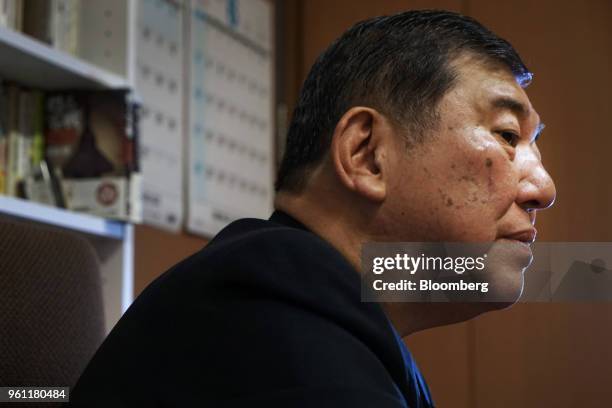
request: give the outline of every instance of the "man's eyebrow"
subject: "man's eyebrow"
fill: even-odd
[[[497,97],[491,101],[492,108],[501,109],[506,109],[511,111],[517,115],[523,117],[527,115],[530,109],[524,104],[516,99],[509,97]]]
[[[509,110],[516,114],[516,115],[525,118],[529,113],[529,108],[524,104],[518,100],[511,97],[500,96],[496,98],[491,101],[492,106],[497,109],[502,109]],[[540,122],[537,127],[532,141],[534,142],[537,141],[545,127],[544,123]]]

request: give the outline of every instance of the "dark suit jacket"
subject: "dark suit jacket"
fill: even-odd
[[[378,304],[360,302],[360,276],[335,249],[288,215],[277,211],[270,220],[244,219],[232,223],[217,235],[204,249],[178,264],[154,281],[137,299],[113,329],[88,366],[71,395],[71,406],[106,407],[350,407],[389,408],[428,406],[429,394],[416,366]]]

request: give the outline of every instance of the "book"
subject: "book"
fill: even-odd
[[[51,17],[52,37],[53,37],[52,46],[56,48],[71,54],[77,55],[79,50],[79,40],[80,10],[81,5],[80,0],[52,0],[53,8]]]
[[[20,150],[19,141],[20,137],[19,132],[19,95],[20,89],[11,83],[6,89],[7,117],[7,143],[6,178],[5,193],[10,196],[16,196],[17,188],[17,180],[19,159],[18,154]]]
[[[138,173],[137,146],[137,105],[127,91],[64,91],[47,93],[45,100],[45,155],[49,163],[51,173],[59,175],[67,208],[103,216],[140,221],[140,178]]]
[[[65,164],[72,155],[79,139],[83,126],[83,117],[82,107],[77,95],[71,92],[47,93],[44,104],[44,137],[45,153],[50,167],[54,170],[61,170]]]
[[[7,124],[8,116],[8,112],[5,88],[3,83],[0,83],[0,195],[6,194],[7,161],[8,145],[8,128]]]
[[[2,93],[0,137],[0,192],[12,196],[24,197],[22,182],[32,175],[42,159],[43,152],[42,127],[42,92],[23,89],[13,84],[7,84]]]
[[[25,0],[23,21],[24,32],[29,35],[56,48],[71,54],[77,55],[79,50],[79,39],[80,11],[81,5],[80,0]]]
[[[21,31],[23,27],[23,0],[0,0],[0,25],[4,26],[17,31]]]
[[[31,113],[32,117],[32,139],[31,162],[33,168],[38,169],[41,162],[44,158],[44,96],[42,91],[35,90],[31,92],[31,101],[33,105]]]

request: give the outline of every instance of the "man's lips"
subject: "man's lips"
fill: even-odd
[[[530,228],[528,229],[522,230],[508,234],[503,234],[500,238],[506,239],[520,241],[526,244],[531,244],[536,240],[537,230],[534,228]]]

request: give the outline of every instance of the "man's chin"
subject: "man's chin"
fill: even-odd
[[[517,303],[520,297],[520,293],[513,301],[490,301],[458,303],[449,304],[449,306],[455,308],[460,312],[455,322],[451,322],[453,323],[470,320],[486,313],[508,309]]]
[[[487,261],[486,268],[476,274],[483,281],[488,283],[488,292],[481,298],[484,307],[488,310],[498,310],[508,308],[517,302],[520,298],[522,294],[524,285],[524,273],[533,260],[533,256],[530,246],[515,240],[501,239],[495,241],[487,252]]]

